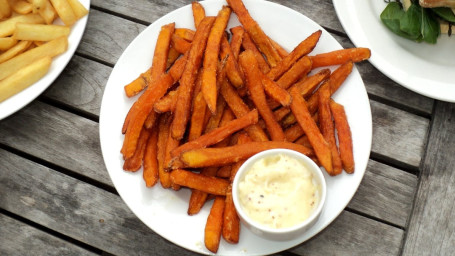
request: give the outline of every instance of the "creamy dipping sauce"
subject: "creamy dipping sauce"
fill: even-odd
[[[313,174],[303,163],[296,159],[284,154],[266,157],[255,162],[245,176],[243,180],[239,182],[238,194],[241,206],[249,217],[263,225],[272,228],[285,228],[294,226],[306,220],[318,206],[320,199],[319,186],[314,179]]]

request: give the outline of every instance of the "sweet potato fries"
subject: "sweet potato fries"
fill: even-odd
[[[346,173],[353,173],[355,168],[351,131],[343,106],[335,102],[332,96],[340,87],[352,71],[354,63],[370,58],[370,50],[365,48],[344,49],[320,54],[311,54],[324,32],[318,30],[311,34],[289,52],[266,34],[250,14],[241,0],[229,0],[214,16],[207,16],[202,4],[193,1],[192,7],[195,30],[175,27],[174,23],[163,26],[158,37],[152,66],[124,87],[127,97],[142,93],[133,104],[125,119],[122,129],[124,143],[120,150],[124,160],[124,171],[135,172],[143,168],[143,175],[146,187],[151,187],[159,182],[163,188],[190,188],[192,192],[188,207],[188,215],[196,215],[208,200],[215,199],[205,226],[205,244],[207,249],[216,253],[222,236],[227,243],[239,243],[240,223],[232,199],[232,182],[239,167],[249,157],[264,150],[276,148],[292,149],[311,157],[331,175],[339,175],[344,168]],[[235,15],[239,19],[241,26],[227,28],[230,18]],[[335,66],[333,73],[330,68],[319,67]],[[227,36],[228,31],[232,32],[232,37]]]

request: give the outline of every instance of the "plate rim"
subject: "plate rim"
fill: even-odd
[[[356,47],[367,47],[371,49],[372,53],[371,57],[368,60],[371,64],[383,74],[396,83],[401,86],[420,95],[437,100],[453,103],[455,103],[455,94],[450,97],[451,93],[440,93],[437,91],[429,91],[424,89],[420,89],[413,86],[416,82],[420,85],[430,82],[434,85],[444,86],[451,85],[445,82],[432,80],[429,78],[422,78],[415,76],[413,80],[406,76],[402,76],[402,74],[395,72],[393,68],[395,68],[400,65],[390,67],[390,62],[385,61],[383,57],[377,54],[377,51],[370,45],[365,45],[362,39],[357,34],[358,30],[354,29],[355,26],[351,20],[355,15],[351,18],[348,14],[342,12],[347,6],[351,6],[355,5],[354,0],[332,0],[338,19],[349,38]],[[387,31],[384,33],[394,35],[391,31]],[[363,29],[359,29],[363,36],[364,34]],[[455,93],[455,81],[453,85]],[[409,42],[413,42],[410,39]]]
[[[366,171],[368,161],[371,150],[372,142],[372,121],[371,108],[365,86],[357,68],[354,66],[352,73],[356,73],[362,86],[362,90],[361,93],[365,95],[364,99],[367,103],[365,106],[368,113],[367,120],[365,120],[368,125],[367,137],[365,138],[368,144],[367,158],[365,162],[364,166],[358,166],[356,162],[356,171],[361,172],[359,181],[353,194],[346,200],[346,204],[326,223],[314,234],[304,240],[285,248],[268,252],[271,253],[276,253],[293,247],[306,241],[323,230],[330,224],[340,215],[351,200],[360,185]],[[106,112],[105,95],[108,88],[111,83],[113,74],[119,61],[137,39],[143,33],[153,25],[160,22],[168,16],[184,8],[188,8],[191,4],[189,4],[168,12],[151,24],[135,37],[131,43],[127,46],[122,54],[117,61],[108,80],[101,104],[99,124],[100,140],[102,155],[109,175],[115,187],[117,180],[114,179],[108,166],[106,154],[107,150],[104,145],[103,141],[105,141],[103,130],[105,125]],[[212,254],[206,250],[197,250],[193,248],[185,246],[176,242],[169,237],[165,236],[157,231],[144,220],[136,214],[131,204],[125,199],[124,194],[119,191],[120,196],[127,206],[133,213],[138,218],[149,228],[154,232],[163,238],[182,248],[195,252],[205,254]],[[297,15],[301,16],[317,25],[324,33],[333,39],[337,43],[338,47],[342,48],[341,44],[320,25],[303,14],[286,6],[273,2],[261,0],[244,0],[245,2],[266,3],[292,12]],[[219,2],[224,3],[224,0],[208,0],[199,2],[202,4],[207,3]],[[255,254],[247,254],[250,255],[257,255]]]

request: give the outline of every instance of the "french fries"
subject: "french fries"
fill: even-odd
[[[199,213],[207,201],[214,199],[204,230],[204,244],[209,251],[216,253],[222,238],[229,243],[238,243],[240,236],[240,220],[233,203],[232,194],[232,183],[237,171],[245,160],[255,154],[268,149],[283,148],[297,151],[310,157],[332,176],[338,175],[344,171],[351,174],[355,168],[350,130],[343,107],[332,100],[331,96],[338,90],[352,70],[354,63],[369,58],[369,49],[357,48],[310,55],[321,37],[322,31],[316,31],[300,42],[291,52],[287,52],[280,44],[267,36],[245,7],[241,0],[228,0],[228,6],[221,7],[216,16],[206,16],[203,5],[197,2],[192,3],[195,30],[173,27],[167,34],[167,41],[161,41],[159,35],[155,50],[164,49],[160,57],[160,75],[153,79],[145,79],[142,74],[127,86],[132,88],[145,84],[149,85],[133,104],[125,119],[122,131],[125,135],[123,145],[120,150],[125,162],[125,171],[129,171],[127,163],[133,160],[135,172],[142,153],[143,178],[147,187],[153,186],[159,181],[164,189],[191,189],[191,196],[188,203],[187,215],[195,215]],[[232,9],[242,25],[229,29],[233,35],[230,42],[226,33]],[[315,71],[315,67],[339,65],[332,73],[328,68]]]
[[[0,82],[0,102],[21,91],[40,79],[49,69],[51,62],[51,57],[47,56],[35,61],[28,65],[27,65]]]
[[[65,52],[68,47],[68,38],[71,29],[70,25],[74,24],[77,20],[87,15],[88,11],[78,0],[55,0],[53,4],[47,0],[0,0],[0,82],[3,86],[2,90],[9,92],[1,95],[3,101],[17,93],[29,86],[31,81],[38,82],[37,74],[43,76],[48,72],[41,72],[48,69],[42,60],[55,57]],[[66,26],[56,25],[52,24],[57,17],[61,18]],[[66,13],[73,13],[73,17],[70,22],[66,17]],[[7,83],[11,87],[17,84],[17,88],[6,88]],[[59,17],[54,6],[61,12]],[[18,74],[24,75],[22,82]],[[41,63],[40,69],[37,63]]]

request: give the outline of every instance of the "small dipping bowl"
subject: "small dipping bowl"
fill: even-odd
[[[326,184],[324,176],[321,169],[308,157],[298,152],[287,149],[271,149],[259,153],[249,158],[239,169],[233,181],[232,193],[233,201],[239,216],[242,223],[255,234],[264,238],[271,240],[275,240],[279,241],[290,240],[301,235],[316,223],[322,211],[326,197]],[[253,165],[257,162],[263,159],[278,157],[280,155],[284,155],[297,160],[311,172],[312,176],[312,183],[316,186],[316,190],[319,196],[319,200],[318,205],[314,207],[308,218],[288,227],[278,228],[268,226],[255,220],[248,215],[241,202],[239,195],[239,184],[245,180],[246,175],[250,172]],[[259,186],[264,186],[267,184],[259,184]]]

